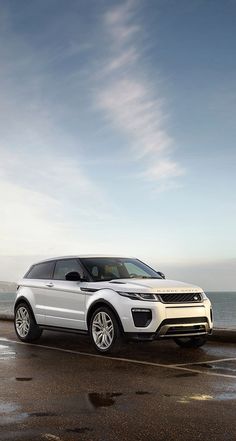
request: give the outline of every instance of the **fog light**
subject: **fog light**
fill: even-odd
[[[132,313],[134,324],[137,327],[147,327],[150,323],[152,319],[152,311],[149,309],[133,308],[132,311]]]

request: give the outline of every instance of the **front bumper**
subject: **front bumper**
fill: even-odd
[[[212,328],[209,323],[207,317],[198,317],[196,318],[174,319],[169,319],[163,320],[158,329],[154,333],[146,332],[131,332],[125,333],[126,337],[132,339],[136,340],[151,341],[159,339],[167,338],[184,337],[188,337],[206,335],[210,335],[212,332]]]
[[[211,334],[213,326],[211,304],[209,300],[207,299],[200,303],[194,304],[164,304],[160,302],[138,302],[127,299],[124,306],[124,303],[121,311],[118,312],[121,319],[125,335],[132,338],[136,338],[148,340],[186,336],[193,336]],[[147,317],[147,311],[151,311],[151,319],[147,321],[147,326],[138,326],[134,319],[133,311],[137,310],[141,311],[142,307]]]

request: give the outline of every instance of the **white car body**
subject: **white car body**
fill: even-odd
[[[52,278],[40,279],[29,278],[25,277],[19,281],[15,307],[21,302],[26,302],[31,308],[37,324],[41,329],[71,330],[87,334],[92,311],[98,306],[103,304],[110,308],[115,314],[125,336],[145,340],[152,340],[158,338],[196,336],[211,334],[213,325],[212,318],[211,303],[201,288],[194,285],[172,280],[149,278],[144,279],[136,278],[121,278],[105,281],[80,281],[57,280]],[[68,261],[77,260],[81,264],[80,260],[89,257],[87,256],[72,256],[50,259],[38,263],[38,265],[48,262]],[[152,300],[130,298],[125,295],[138,295],[151,296]],[[101,256],[89,256],[91,258],[101,258]]]

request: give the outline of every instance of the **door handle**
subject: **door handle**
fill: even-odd
[[[45,286],[49,287],[53,287],[55,285],[51,282],[45,284],[47,285]]]

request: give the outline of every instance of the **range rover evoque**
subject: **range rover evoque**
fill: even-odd
[[[199,347],[204,344],[213,327],[211,303],[201,288],[181,282],[166,279],[163,273],[156,271],[136,258],[97,256],[73,256],[48,259],[32,265],[24,277],[19,283],[14,309],[15,313],[15,328],[18,338],[25,342],[32,342],[40,337],[44,329],[53,330],[69,331],[88,334],[97,351],[105,353],[115,350],[122,338],[135,339],[147,341],[171,338],[179,345],[185,347]]]

